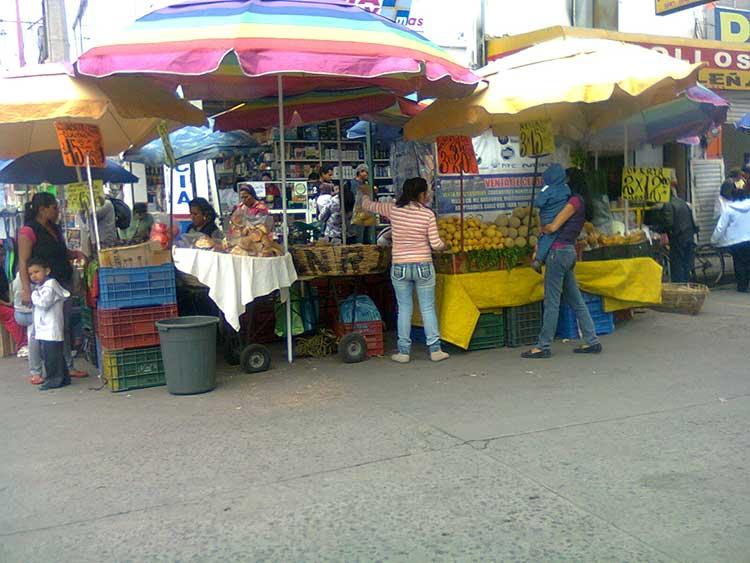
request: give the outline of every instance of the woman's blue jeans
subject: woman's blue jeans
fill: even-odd
[[[588,345],[594,345],[599,343],[593,320],[580,292],[574,272],[576,261],[576,253],[574,247],[567,246],[562,248],[552,249],[547,256],[544,283],[544,310],[543,323],[538,342],[538,348],[545,350],[550,349],[557,328],[561,298],[574,310],[583,336]]]
[[[441,347],[439,330],[435,306],[435,294],[436,276],[434,266],[430,261],[424,263],[392,264],[391,279],[395,292],[398,305],[398,351],[402,354],[410,354],[411,342],[410,338],[413,308],[413,296],[415,288],[418,299],[428,348],[432,352],[440,351]]]

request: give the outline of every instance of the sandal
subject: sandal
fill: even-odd
[[[34,375],[29,378],[29,383],[33,385],[40,385],[44,383],[44,379],[40,376],[38,375]]]
[[[522,353],[520,357],[527,359],[546,359],[551,357],[551,351],[548,349],[540,349],[532,349]]]
[[[86,372],[78,370],[69,370],[69,376],[72,378],[85,378],[89,376],[90,375]]]

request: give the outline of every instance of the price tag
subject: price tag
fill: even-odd
[[[537,157],[547,155],[553,153],[555,149],[554,137],[552,131],[551,120],[541,120],[524,122],[520,124],[520,140],[521,146],[520,157]]]
[[[88,183],[74,183],[65,185],[65,196],[68,210],[75,213],[90,209],[90,199]],[[95,198],[104,198],[103,182],[100,180],[94,180],[93,183]]]
[[[65,122],[56,122],[55,127],[65,166],[74,167],[82,167],[86,165],[86,157],[88,155],[91,167],[100,168],[106,167],[106,161],[103,149],[101,132],[98,126],[89,124]]]
[[[665,203],[669,201],[671,193],[670,190],[674,170],[670,168],[646,168],[628,167],[623,169],[622,182],[622,197],[630,201],[639,201],[659,203]]]
[[[177,163],[171,143],[167,126],[166,121],[162,120],[157,126],[157,131],[163,143],[166,163],[169,167],[174,168]]]
[[[462,173],[475,174],[479,173],[476,157],[471,139],[466,136],[443,136],[437,138],[438,155],[439,169],[441,174],[458,174]]]

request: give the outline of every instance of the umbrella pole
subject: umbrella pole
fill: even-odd
[[[168,195],[169,199],[169,241],[170,255],[174,245],[174,241],[173,226],[174,222],[173,215],[173,201],[174,183],[175,179],[174,174],[174,167],[170,166],[170,187]]]
[[[337,143],[339,169],[339,190],[341,213],[342,235],[342,243],[345,247],[347,243],[346,209],[345,187],[343,175],[343,164],[342,149],[341,136],[340,119],[336,119]]]
[[[460,217],[461,241],[461,252],[464,252],[464,185],[463,170],[460,170],[460,211],[459,209]]]
[[[97,252],[101,250],[101,245],[98,226],[98,222],[96,216],[96,203],[94,194],[93,181],[91,175],[90,157],[86,154],[86,167],[87,179],[92,208],[92,212],[93,226],[95,237]]]
[[[537,182],[539,162],[539,156],[535,156],[534,169],[532,180],[532,189],[530,202],[529,207],[529,214],[527,222],[527,245],[528,245],[530,238],[532,227],[533,214],[534,209],[535,191]]]
[[[283,245],[285,253],[288,253],[288,230],[287,207],[286,182],[285,130],[284,117],[283,82],[283,78],[280,74],[277,78],[278,110],[279,119],[281,172],[280,172],[282,204]],[[289,289],[286,302],[287,361],[291,364],[293,361],[292,317],[291,312],[291,303],[292,297]]]
[[[628,133],[627,122],[624,128],[624,167],[629,167],[629,158]],[[629,201],[626,197],[624,200],[624,229],[625,235],[629,235]]]

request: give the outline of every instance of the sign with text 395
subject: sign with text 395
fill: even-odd
[[[550,154],[555,151],[554,137],[552,131],[552,125],[550,120],[541,120],[537,121],[530,121],[521,123],[520,128],[521,157],[535,157]]]
[[[670,200],[670,191],[671,183],[674,172],[672,168],[649,168],[627,167],[623,169],[622,182],[622,197],[630,201],[665,203]]]

